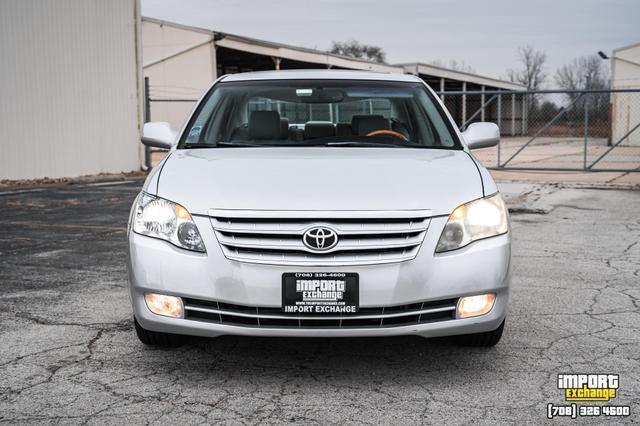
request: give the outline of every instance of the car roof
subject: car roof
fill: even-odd
[[[265,71],[251,72],[232,74],[225,76],[219,81],[224,82],[247,81],[272,80],[283,80],[298,79],[321,80],[325,79],[346,80],[368,80],[385,81],[408,82],[421,82],[421,79],[411,74],[397,74],[350,70],[281,70],[277,71]]]

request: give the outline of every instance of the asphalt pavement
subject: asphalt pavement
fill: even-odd
[[[140,187],[140,180],[109,183],[60,185],[15,192],[4,188],[0,194],[0,423],[167,424],[223,423],[241,424],[278,423],[369,423],[373,424],[546,423],[547,403],[564,404],[556,379],[559,373],[614,373],[620,376],[620,389],[610,404],[631,406],[631,417],[614,419],[596,418],[593,422],[614,424],[640,420],[640,191],[578,189],[510,184],[504,187],[512,210],[513,272],[510,308],[503,340],[491,349],[457,347],[446,339],[427,340],[416,337],[361,339],[270,339],[227,336],[214,339],[192,338],[187,345],[173,349],[147,348],[136,339],[126,284],[126,223],[130,204]],[[567,419],[556,419],[552,422],[568,423]]]

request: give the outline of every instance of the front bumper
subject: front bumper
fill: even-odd
[[[167,242],[129,232],[128,274],[134,315],[143,328],[154,331],[213,337],[226,334],[256,336],[329,337],[413,335],[428,337],[484,332],[496,329],[505,318],[508,295],[510,262],[510,234],[495,237],[475,242],[462,249],[447,253],[434,255],[435,246],[447,219],[443,217],[433,218],[421,248],[415,259],[394,264],[340,267],[312,267],[263,265],[237,262],[225,258],[207,217],[194,217],[207,249],[207,255],[181,250]],[[189,319],[178,319],[160,316],[149,311],[144,300],[144,292],[152,292],[179,296],[184,298],[261,308],[277,308],[281,306],[281,277],[284,272],[352,272],[360,274],[360,308],[377,308],[453,299],[465,296],[492,292],[497,295],[493,309],[485,315],[464,319],[449,319],[413,324],[347,327],[281,327],[249,324],[241,325]]]

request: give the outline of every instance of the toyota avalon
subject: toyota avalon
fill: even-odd
[[[133,205],[130,216],[128,236],[128,277],[137,335],[144,344],[177,345],[188,335],[216,337],[222,335],[316,337],[338,337],[415,335],[424,337],[453,336],[462,345],[493,346],[500,340],[505,323],[510,271],[510,231],[508,213],[494,181],[469,150],[496,145],[500,133],[495,123],[473,123],[462,134],[438,97],[424,82],[415,76],[325,70],[244,73],[220,77],[200,100],[181,131],[175,133],[167,123],[146,123],[141,137],[145,145],[170,149],[165,158],[151,171]]]

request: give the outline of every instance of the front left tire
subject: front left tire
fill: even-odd
[[[177,347],[185,343],[187,339],[187,337],[183,335],[173,334],[171,333],[157,332],[144,329],[138,322],[134,316],[134,323],[137,336],[140,341],[145,345],[161,347]]]
[[[506,321],[504,320],[497,329],[491,331],[480,333],[462,335],[454,336],[454,340],[459,346],[482,347],[491,347],[496,345],[501,339]]]

